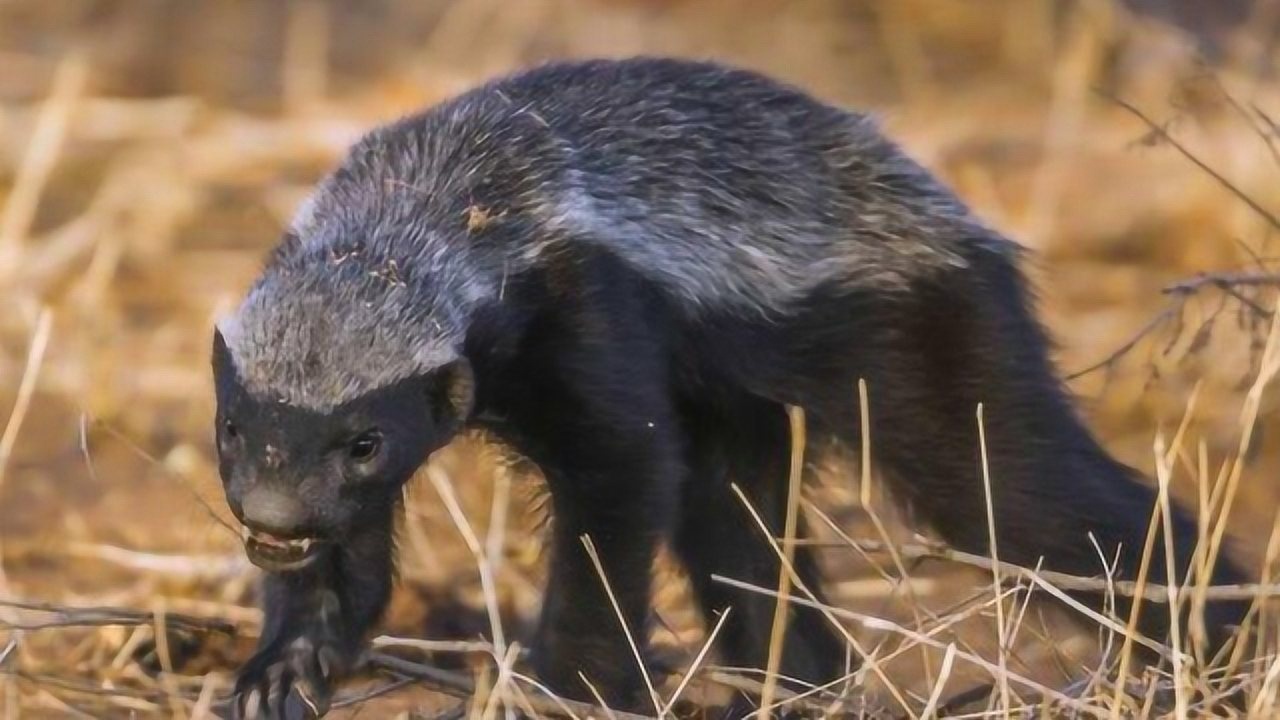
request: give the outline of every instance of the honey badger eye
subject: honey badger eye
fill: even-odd
[[[382,436],[378,431],[372,430],[361,434],[352,441],[348,448],[348,455],[350,459],[357,461],[366,461],[378,454],[382,444]]]
[[[223,421],[223,430],[224,434],[227,439],[236,439],[239,435],[239,429],[235,423],[228,419]]]

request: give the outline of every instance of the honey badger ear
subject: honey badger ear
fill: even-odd
[[[224,377],[236,374],[228,347],[220,329],[215,326],[213,336],[211,358],[213,370],[215,377]]]
[[[474,376],[470,363],[464,358],[460,358],[437,370],[435,380],[431,384],[432,402],[438,433],[451,435],[459,431],[469,418],[473,409],[475,392]]]
[[[216,398],[219,404],[231,402],[232,398],[243,392],[240,376],[232,357],[231,353],[220,329],[215,327],[212,341],[211,356],[212,371]]]
[[[226,342],[220,329],[215,327],[212,343],[211,360],[214,383],[217,397],[221,401],[231,396],[239,386],[240,382],[239,375]]]

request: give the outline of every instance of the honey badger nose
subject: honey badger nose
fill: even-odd
[[[302,531],[305,518],[303,507],[297,499],[282,491],[268,486],[258,485],[250,490],[244,497],[242,503],[242,520],[250,528],[283,537],[289,537]]]

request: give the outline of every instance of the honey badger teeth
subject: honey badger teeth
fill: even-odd
[[[241,532],[242,540],[252,540],[262,545],[274,547],[294,549],[304,551],[308,550],[317,539],[311,537],[290,539],[277,536],[265,532],[253,530],[247,527],[242,527]]]
[[[315,555],[314,550],[318,549],[321,540],[313,537],[297,538],[284,538],[265,532],[242,527],[240,532],[247,553],[252,562],[267,570],[284,570],[301,568],[310,562]]]

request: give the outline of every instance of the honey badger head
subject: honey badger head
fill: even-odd
[[[387,510],[397,500],[400,488],[431,452],[449,441],[467,417],[472,398],[470,366],[460,356],[456,319],[423,290],[392,274],[396,264],[366,248],[343,259],[328,248],[309,250],[300,246],[287,256],[279,255],[234,314],[215,330],[212,353],[217,403],[216,433],[220,470],[229,506],[241,524],[249,559],[265,569],[280,571],[308,566],[357,527]]]

